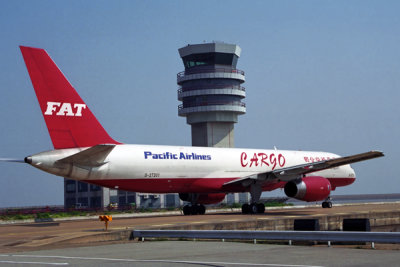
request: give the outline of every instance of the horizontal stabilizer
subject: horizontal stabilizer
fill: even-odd
[[[56,162],[63,163],[68,163],[83,166],[90,166],[97,167],[102,165],[106,163],[105,160],[106,158],[116,145],[114,144],[100,144],[67,157],[59,160]]]

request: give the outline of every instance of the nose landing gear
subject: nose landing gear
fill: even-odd
[[[323,202],[322,203],[322,208],[332,208],[332,204],[330,196]]]

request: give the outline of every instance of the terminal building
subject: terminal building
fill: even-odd
[[[234,124],[238,122],[238,116],[246,113],[246,106],[242,101],[246,95],[245,89],[242,85],[245,81],[245,72],[236,68],[241,52],[241,48],[234,44],[212,42],[208,43],[188,45],[178,50],[184,66],[184,71],[177,74],[178,94],[178,100],[182,102],[178,107],[178,115],[186,118],[186,122],[191,126],[191,132],[192,146],[217,147],[234,147]],[[135,202],[136,208],[152,208],[179,207],[182,203],[179,198],[178,194],[147,194],[128,192],[116,189],[110,189],[71,180],[65,179],[64,184],[64,207],[103,208],[113,204],[119,207],[127,207]],[[225,200],[226,203],[247,203],[249,199],[249,193],[228,194]]]
[[[177,194],[170,194],[166,195],[162,194],[148,194],[131,192],[115,189],[111,189],[68,179],[64,179],[64,204],[65,208],[85,208],[102,209],[110,206],[129,209],[133,204],[137,208],[154,208],[177,207],[181,205]]]

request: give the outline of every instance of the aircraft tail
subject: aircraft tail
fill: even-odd
[[[86,105],[78,94],[59,69],[44,49],[35,48],[20,46],[21,51],[37,97],[54,147],[56,149],[84,147],[91,147],[100,144],[120,144],[111,138]]]

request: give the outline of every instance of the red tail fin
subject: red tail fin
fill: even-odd
[[[120,144],[112,139],[104,129],[56,65],[49,56],[45,50],[41,49],[20,46],[21,51],[26,65],[48,129],[53,145],[55,149],[83,147],[89,147],[100,144]]]

